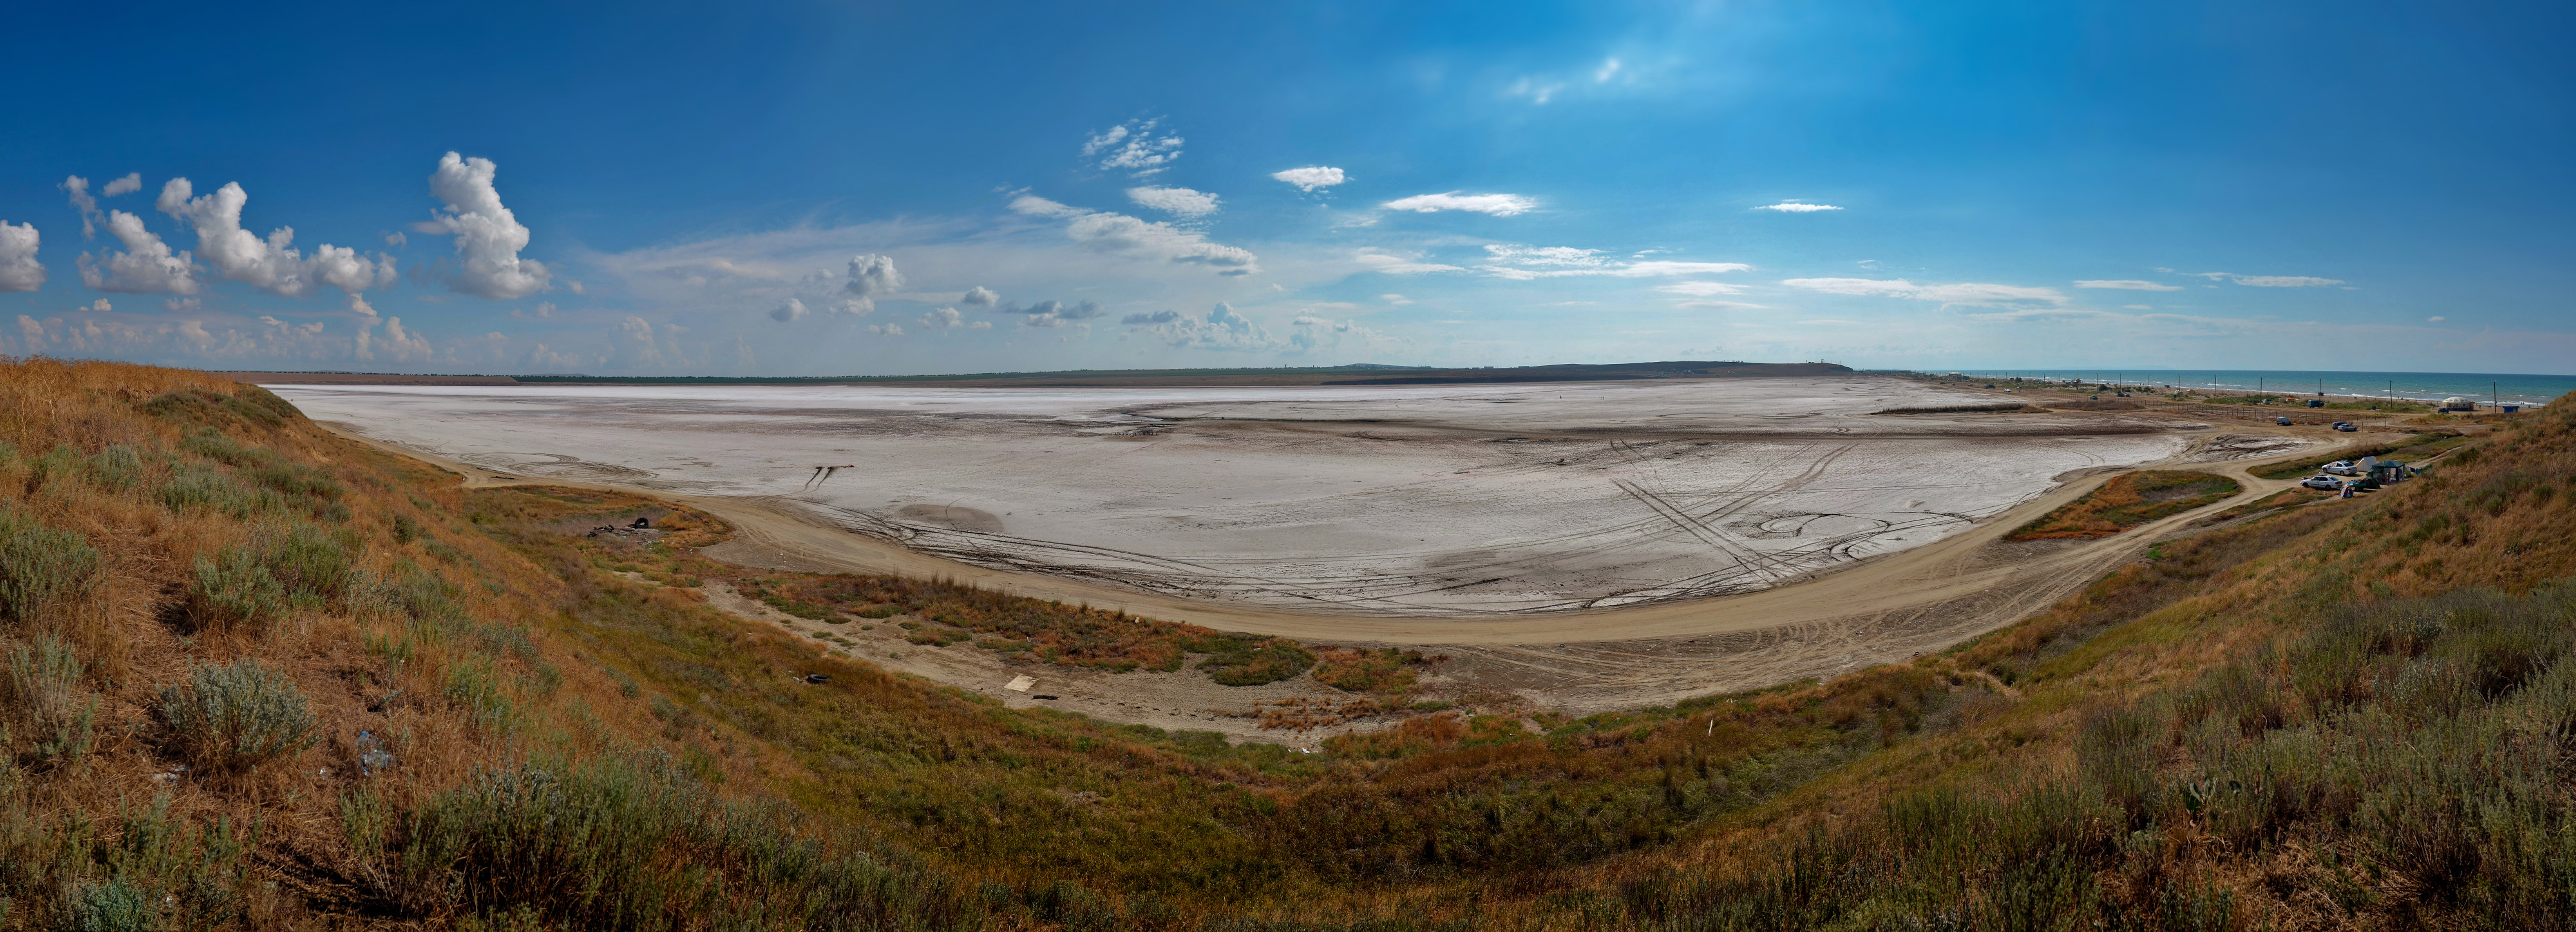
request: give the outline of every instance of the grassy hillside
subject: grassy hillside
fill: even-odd
[[[32,359],[0,372],[0,928],[2089,928],[2528,927],[2569,921],[2576,833],[2566,811],[2576,669],[2566,666],[2576,570],[2576,420],[2565,403],[2449,456],[2438,474],[2367,497],[2283,508],[2157,549],[2036,618],[1951,651],[1832,680],[1582,719],[1433,712],[1314,753],[1029,711],[889,673],[707,608],[695,566],[668,551],[607,552],[576,531],[640,502],[571,489],[460,490],[452,476],[329,437],[266,392],[200,373]],[[917,610],[1034,662],[1164,666],[1199,633],[1153,623],[1110,629],[1086,612],[915,580],[767,575],[742,587],[791,610]],[[1419,657],[1283,644],[1336,683],[1400,696]],[[681,512],[673,534],[712,541],[722,525]]]

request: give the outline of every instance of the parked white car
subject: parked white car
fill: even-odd
[[[2348,461],[2335,461],[2320,468],[2324,473],[2341,476],[2350,476],[2359,475],[2360,470]]]
[[[2345,480],[2329,475],[2320,474],[2300,482],[2303,487],[2332,491],[2341,488],[2344,484]]]

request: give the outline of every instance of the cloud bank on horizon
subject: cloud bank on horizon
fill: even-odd
[[[308,98],[231,101],[172,56],[143,54],[94,90],[140,103],[113,116],[40,95],[0,102],[12,125],[49,128],[0,145],[0,350],[219,368],[825,374],[1210,365],[1491,365],[1660,358],[1828,359],[1862,367],[2134,366],[2557,371],[2576,358],[2576,323],[2560,311],[2568,233],[2553,225],[2576,193],[2556,157],[2576,129],[2500,118],[2552,106],[2529,76],[2576,77],[2533,36],[2576,37],[2563,10],[2533,5],[2510,30],[2465,12],[2428,11],[2408,22],[2352,22],[2293,46],[2200,42],[2199,35],[2284,36],[2309,28],[2289,9],[2032,11],[2002,21],[1967,10],[1908,10],[1904,28],[1858,35],[1838,26],[1861,7],[1617,9],[1564,2],[1459,30],[1444,6],[1287,13],[1264,35],[1244,35],[1212,12],[1024,10],[970,51],[980,69],[961,73],[964,13],[923,10],[918,47],[871,43],[853,11],[727,10],[714,25],[794,37],[799,55],[756,56],[709,37],[703,23],[645,16],[547,66],[534,53],[572,13],[539,9],[505,30],[456,16],[407,37],[278,60],[274,82],[322,89]],[[78,67],[75,53],[40,39],[64,12],[39,10],[0,44],[26,69]],[[706,55],[690,76],[613,77],[638,43]],[[396,14],[362,9],[339,31],[268,11],[248,14],[265,41],[299,43]],[[178,9],[136,39],[146,49],[182,48],[216,21]],[[2475,56],[2388,56],[2377,50],[2399,37]],[[498,98],[564,117],[549,125],[470,104]],[[1061,100],[995,93],[995,82],[1079,89]],[[471,75],[435,67],[467,52],[492,66]],[[1455,42],[1418,43],[1427,22],[1451,22]],[[1961,74],[1936,62],[1972,53],[1992,66]],[[360,104],[386,98],[422,101],[412,113]]]

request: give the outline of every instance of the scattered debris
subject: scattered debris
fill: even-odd
[[[604,525],[593,528],[585,536],[591,538],[607,537],[622,540],[658,540],[663,532],[649,526],[645,518],[637,518],[635,524],[625,527]]]
[[[819,673],[808,673],[799,678],[801,681],[807,684],[816,685],[826,684],[830,682],[830,678],[828,675]]]
[[[1038,694],[1031,697],[1036,700],[1046,700],[1051,701],[1059,699],[1059,696],[1048,694]]]
[[[1005,689],[1018,692],[1026,692],[1034,685],[1035,681],[1032,677],[1025,675],[1017,675],[1005,685]]]
[[[649,518],[639,516],[628,526],[632,529],[650,529],[652,526]]]
[[[373,776],[377,771],[391,768],[397,761],[395,755],[383,748],[383,741],[368,731],[361,731],[356,743],[360,753],[356,756],[364,775]]]

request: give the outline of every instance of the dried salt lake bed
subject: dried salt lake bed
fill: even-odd
[[[1182,597],[1361,614],[1464,616],[1573,610],[1753,591],[1945,537],[2051,489],[2069,471],[2164,461],[2198,438],[2171,421],[2105,413],[1880,415],[1879,410],[1994,401],[1899,379],[1859,376],[1551,384],[1326,387],[978,389],[896,386],[268,386],[309,414],[380,441],[523,476],[585,480],[690,494],[767,497],[859,534],[980,566],[1085,578]]]

